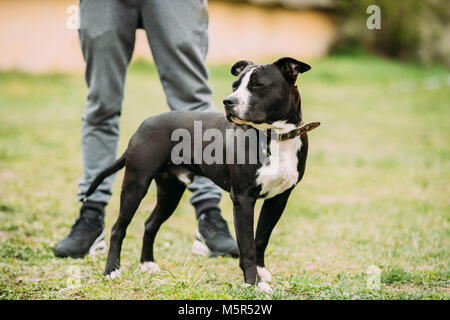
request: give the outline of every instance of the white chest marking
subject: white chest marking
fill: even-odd
[[[298,158],[297,153],[301,148],[302,144],[299,136],[295,138],[279,142],[277,141],[272,141],[270,147],[271,153],[267,161],[257,172],[256,183],[262,187],[260,194],[264,196],[263,198],[266,199],[271,198],[285,191],[296,184],[299,176],[298,167]]]

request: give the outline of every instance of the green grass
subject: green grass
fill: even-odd
[[[210,259],[191,255],[190,249],[197,224],[186,193],[174,216],[160,229],[155,246],[155,256],[163,272],[152,277],[137,272],[144,221],[155,204],[155,191],[153,185],[129,228],[122,252],[122,278],[110,282],[101,275],[106,259],[105,254],[76,260],[54,258],[52,250],[56,242],[66,235],[78,214],[79,206],[75,199],[76,183],[81,173],[80,138],[80,121],[86,90],[82,75],[33,75],[16,72],[0,73],[0,299],[449,299],[450,213],[450,91],[448,85],[448,71],[442,67],[412,65],[366,56],[336,56],[312,62],[312,70],[302,75],[298,83],[302,95],[304,121],[322,121],[322,126],[310,134],[310,151],[304,180],[295,190],[285,211],[273,234],[266,255],[267,268],[272,272],[274,294],[267,295],[243,286],[238,261],[230,258]],[[132,66],[128,75],[122,120],[120,150],[124,150],[130,136],[145,117],[168,110],[155,67],[139,61]],[[222,99],[229,93],[233,77],[229,72],[229,65],[211,67],[211,83],[215,92],[215,103],[220,111]],[[107,209],[106,226],[108,233],[116,218],[119,204],[118,194],[122,177],[120,172],[114,187],[114,195]],[[366,270],[371,265],[381,267],[381,289],[369,289]],[[226,220],[232,225],[231,202],[227,193],[221,204]]]

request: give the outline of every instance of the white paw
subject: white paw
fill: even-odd
[[[270,273],[266,268],[257,266],[257,269],[258,275],[262,282],[271,282],[271,275]]]
[[[111,274],[106,275],[106,279],[111,280],[116,279],[114,278],[119,278],[121,277],[121,273],[119,269],[117,270],[115,270],[110,273]]]
[[[145,262],[140,265],[140,268],[142,272],[146,272],[151,274],[160,272],[161,270],[158,265],[157,263],[150,261],[146,262]]]
[[[243,283],[240,285],[244,288],[248,288],[252,286],[253,285],[243,282],[245,283]]]
[[[261,281],[258,283],[257,290],[267,293],[271,294],[272,292],[273,294],[273,291],[269,284],[265,282]]]

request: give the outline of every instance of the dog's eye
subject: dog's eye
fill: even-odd
[[[264,84],[261,83],[256,81],[257,80],[252,79],[250,83],[250,86],[253,88],[260,88],[264,87]]]
[[[265,86],[264,84],[260,83],[253,83],[250,85],[254,88],[261,88]]]

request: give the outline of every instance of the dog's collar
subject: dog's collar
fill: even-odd
[[[298,127],[286,133],[280,133],[279,132],[277,141],[283,141],[287,140],[292,139],[298,136],[314,129],[318,127],[321,123],[319,122],[312,122],[305,125],[303,121],[302,121],[296,126]],[[275,127],[271,125],[269,125],[264,128],[259,128],[253,123],[234,117],[231,118],[234,118],[233,122],[239,125],[246,124],[251,126],[257,129],[269,130],[266,135],[271,136],[270,132],[272,132],[270,130],[279,130],[282,128]],[[236,122],[237,119],[240,122]]]
[[[320,122],[313,122],[306,124],[304,124],[302,120],[296,129],[294,129],[286,133],[279,134],[278,137],[278,141],[283,141],[287,140],[292,139],[300,135],[310,131],[316,128],[320,125]]]

